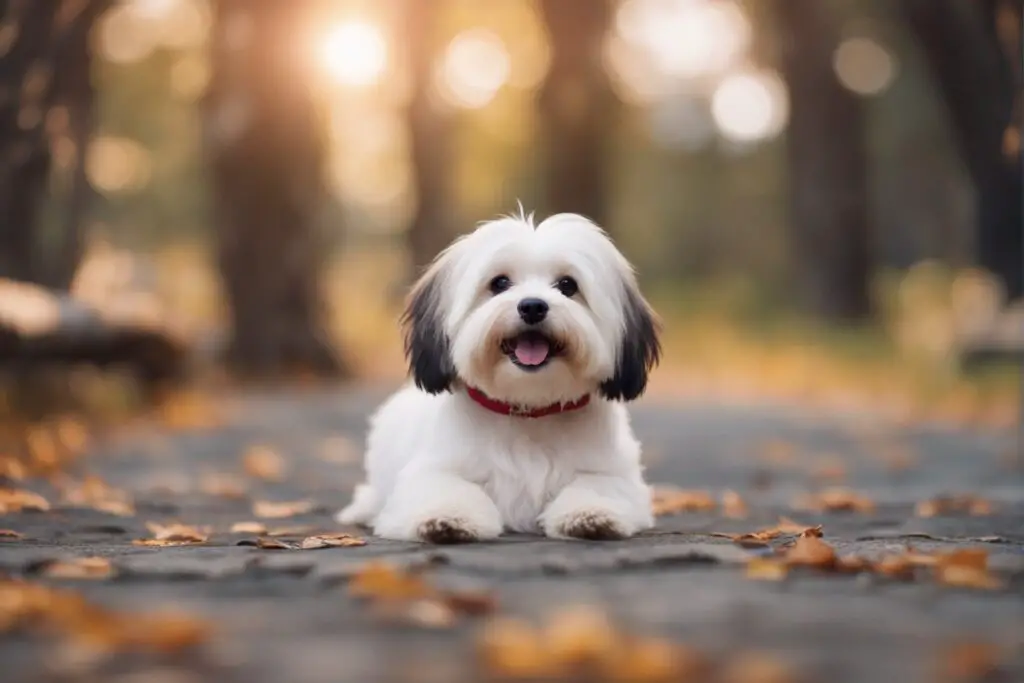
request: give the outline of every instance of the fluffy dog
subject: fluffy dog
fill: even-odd
[[[632,268],[603,231],[586,218],[573,214],[556,214],[538,224],[522,213],[483,224],[445,249],[412,289],[403,319],[406,352],[414,381],[390,397],[372,417],[365,458],[366,482],[357,486],[352,502],[336,516],[340,523],[369,525],[380,537],[441,543],[467,542],[498,537],[503,531],[538,532],[557,538],[615,539],[628,537],[653,525],[650,492],[643,479],[640,452],[624,403],[641,395],[660,354],[658,320],[639,291]]]

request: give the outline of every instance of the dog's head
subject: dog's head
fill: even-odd
[[[557,214],[534,226],[531,216],[507,217],[482,224],[477,230],[456,240],[439,256],[413,288],[403,319],[410,369],[417,386],[433,394],[450,390],[455,383],[473,386],[493,398],[526,407],[571,401],[595,391],[610,399],[633,400],[645,390],[648,374],[659,358],[658,322],[639,290],[631,266],[597,225],[576,214]]]

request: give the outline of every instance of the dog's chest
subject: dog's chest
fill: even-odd
[[[550,501],[568,482],[571,477],[571,470],[559,455],[556,442],[534,438],[527,434],[513,434],[493,445],[494,449],[489,459],[489,465],[480,483],[498,507],[506,527],[514,531],[530,532],[537,530],[537,518]]]

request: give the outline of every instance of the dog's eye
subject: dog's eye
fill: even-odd
[[[575,279],[567,276],[561,278],[557,281],[555,286],[560,292],[562,294],[567,297],[573,297],[578,291],[579,287]]]
[[[499,294],[509,289],[512,285],[511,279],[504,275],[499,275],[492,279],[489,284],[490,291],[495,295]]]

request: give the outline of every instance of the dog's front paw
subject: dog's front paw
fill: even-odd
[[[470,543],[480,540],[480,533],[462,519],[441,517],[428,520],[420,524],[417,530],[417,537],[424,542],[439,544],[451,544]]]
[[[628,524],[608,511],[595,508],[587,508],[570,512],[548,522],[545,529],[548,536],[556,538],[561,538],[591,540],[614,540],[626,538],[632,534]]]

